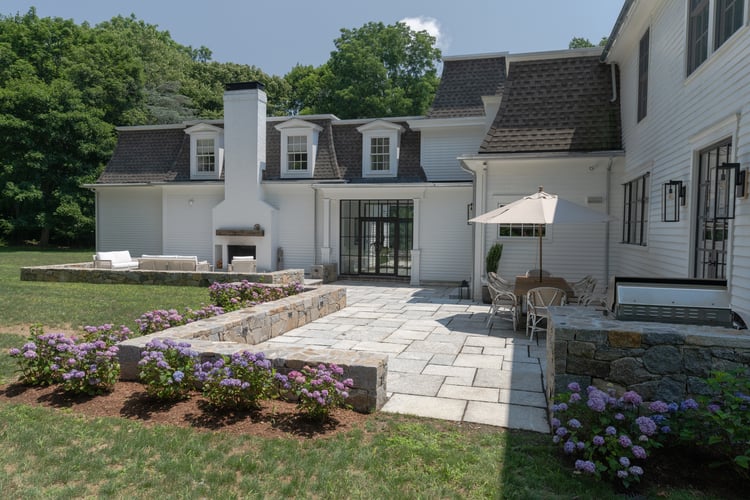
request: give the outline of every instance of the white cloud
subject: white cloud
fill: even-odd
[[[449,44],[449,39],[442,31],[440,23],[437,19],[430,17],[420,16],[418,17],[407,17],[398,21],[405,24],[414,31],[425,31],[436,39],[436,46],[442,50],[445,50]]]

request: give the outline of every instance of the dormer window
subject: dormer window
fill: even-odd
[[[190,136],[190,157],[191,179],[197,180],[214,179],[220,179],[223,163],[223,129],[209,124],[201,123],[188,128],[184,131]]]
[[[211,173],[215,172],[216,166],[216,161],[215,140],[212,138],[203,138],[199,139],[196,139],[196,169],[198,173]]]
[[[315,160],[317,149],[319,133],[323,128],[313,123],[298,119],[291,119],[274,127],[281,132],[281,177],[286,178],[312,178],[314,174]]]
[[[378,120],[356,128],[363,135],[362,170],[363,177],[396,177],[398,173],[398,165],[400,137],[404,127],[382,120]]]

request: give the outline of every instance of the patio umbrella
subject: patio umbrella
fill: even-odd
[[[584,224],[610,221],[611,217],[603,213],[592,210],[543,191],[541,185],[538,192],[486,213],[470,219],[471,222],[490,224]],[[542,234],[539,230],[539,280],[542,281]]]

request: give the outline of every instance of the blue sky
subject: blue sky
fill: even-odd
[[[212,50],[215,61],[255,65],[270,74],[285,75],[296,63],[318,66],[327,60],[341,28],[357,28],[370,21],[380,21],[389,24],[408,19],[438,36],[438,43],[445,56],[509,51],[515,53],[565,49],[572,37],[585,37],[596,43],[604,36],[608,36],[623,4],[622,0],[386,0],[372,1],[350,0],[202,0],[0,0],[0,15],[24,14],[34,5],[40,17],[57,17],[95,24],[118,15],[128,16],[132,13],[139,19],[169,32],[176,42],[196,48],[202,45]]]

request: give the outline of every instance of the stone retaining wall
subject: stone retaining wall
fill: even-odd
[[[547,367],[546,374],[548,401],[553,401],[554,393],[566,391],[568,383],[575,381],[585,387],[592,384],[601,388],[611,384],[617,391],[635,390],[648,401],[659,399],[667,402],[678,401],[709,392],[703,380],[714,370],[726,371],[743,366],[750,366],[750,331],[695,325],[685,325],[645,322],[618,321],[593,308],[569,306],[551,308],[551,319],[547,334]]]
[[[292,269],[263,273],[216,272],[206,271],[202,272],[192,271],[160,271],[129,269],[118,270],[104,269],[95,269],[89,261],[83,263],[27,267],[21,268],[20,277],[21,281],[78,282],[105,284],[133,284],[156,285],[193,286],[206,287],[215,282],[235,282],[245,280],[253,282],[282,285],[304,281],[304,269]]]
[[[138,375],[137,365],[144,347],[153,338],[170,339],[188,342],[200,355],[202,361],[244,350],[253,350],[252,346],[265,341],[331,313],[346,307],[346,289],[338,286],[324,285],[315,289],[293,296],[173,328],[120,343],[118,356],[121,368],[121,380],[136,380]],[[274,347],[262,346],[262,350],[279,372],[284,373],[302,368],[305,364],[336,363],[343,368],[345,377],[352,378],[355,384],[347,401],[356,411],[369,412],[380,409],[386,402],[387,356],[355,351],[289,346]]]

